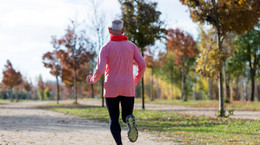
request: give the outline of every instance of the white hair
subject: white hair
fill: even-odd
[[[108,27],[115,31],[121,31],[123,28],[123,21],[121,20],[113,20],[111,23],[110,27]]]

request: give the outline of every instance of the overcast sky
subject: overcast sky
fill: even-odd
[[[44,80],[55,80],[54,77],[49,74],[49,70],[43,67],[41,58],[44,53],[53,49],[50,43],[52,35],[60,36],[64,34],[64,30],[70,22],[69,19],[76,19],[80,22],[84,20],[89,24],[92,16],[93,15],[89,0],[0,0],[0,71],[1,69],[0,78],[0,82],[3,76],[2,71],[8,58],[12,63],[14,68],[19,71],[27,78],[31,78],[34,83],[36,79],[41,73]],[[194,24],[189,16],[189,13],[186,6],[181,5],[180,0],[158,0],[158,8],[162,13],[161,19],[166,21],[167,28],[180,28],[190,33],[193,37],[197,38],[197,24]],[[103,12],[105,14],[106,22],[106,27],[110,21],[120,15],[120,6],[117,0],[103,0],[99,8],[99,12]]]

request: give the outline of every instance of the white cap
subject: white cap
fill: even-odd
[[[117,31],[121,31],[123,28],[123,21],[121,20],[113,20],[110,25],[109,28],[111,28],[113,30]]]

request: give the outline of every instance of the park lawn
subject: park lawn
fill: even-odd
[[[198,116],[183,114],[172,112],[159,111],[141,110],[135,110],[134,113],[137,119],[137,125],[140,130],[156,134],[157,135],[165,135],[169,137],[168,141],[172,141],[176,143],[185,144],[260,144],[260,121],[252,120],[243,120],[227,118],[215,118],[203,116]],[[57,104],[50,104],[48,105],[42,106],[39,108],[47,109],[55,111],[79,116],[103,122],[108,122],[108,113],[106,108],[90,106],[79,105],[65,104],[55,105]],[[120,120],[122,125],[123,122]]]
[[[189,100],[185,102],[186,101],[178,100],[155,100],[153,101],[147,100],[144,102],[151,104],[155,104],[172,105],[185,106],[192,107],[209,108],[218,108],[219,106],[219,102],[216,100],[210,101],[212,100],[199,100],[193,101],[195,100]],[[253,102],[237,101],[233,101],[230,103],[225,103],[225,108],[229,110],[243,110],[260,111],[260,102]],[[137,99],[136,98],[137,102],[141,102],[141,99]]]
[[[4,99],[0,99],[0,104],[10,103],[12,101]]]

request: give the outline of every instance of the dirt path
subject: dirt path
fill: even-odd
[[[202,108],[188,107],[182,106],[166,105],[150,104],[146,104],[145,107],[148,110],[155,110],[170,111],[183,113],[187,113],[195,115],[204,115],[214,117],[216,117],[218,109],[214,108]],[[260,111],[236,111],[236,109],[231,117],[232,118],[249,119],[260,120]],[[82,100],[79,102],[83,104],[90,105],[101,106],[101,101],[99,100]],[[140,103],[136,103],[135,105],[135,109],[141,109],[141,105]]]
[[[79,117],[70,115],[65,115],[60,113],[38,109],[37,110],[34,106],[42,104],[42,102],[30,102],[26,103],[20,103],[0,104],[0,145],[29,145],[33,144],[40,145],[113,145],[115,144],[109,131],[108,123],[102,123],[96,122]],[[167,139],[164,137],[155,137],[155,135],[148,134],[143,132],[139,132],[139,138],[137,142],[133,144],[129,142],[126,136],[126,129],[124,126],[122,133],[123,143],[126,145],[169,145],[175,144],[172,142],[161,142]]]

